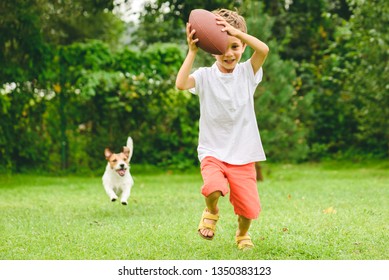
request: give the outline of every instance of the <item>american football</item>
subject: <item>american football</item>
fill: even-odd
[[[206,10],[202,9],[196,9],[192,10],[189,16],[189,22],[191,25],[191,30],[195,29],[194,39],[198,38],[199,40],[196,45],[200,48],[209,53],[219,55],[224,53],[227,47],[228,37],[227,33],[222,31],[223,26],[216,24],[216,15]]]

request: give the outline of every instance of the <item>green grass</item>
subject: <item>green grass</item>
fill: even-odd
[[[236,249],[233,238],[237,225],[236,218],[227,197],[220,200],[221,217],[218,223],[216,236],[213,241],[206,241],[197,236],[197,226],[205,203],[199,191],[202,181],[199,172],[187,174],[146,174],[138,172],[133,168],[135,183],[128,207],[110,202],[103,190],[100,178],[72,177],[54,177],[30,175],[0,175],[0,260],[56,259],[61,260],[133,260],[203,260],[216,259],[225,260],[236,259],[259,260],[328,260],[370,260],[389,259],[389,170],[388,163],[380,163],[366,166],[340,163],[289,165],[264,165],[265,182],[258,184],[263,209],[259,219],[254,222],[250,232],[256,246],[252,251],[241,252]]]

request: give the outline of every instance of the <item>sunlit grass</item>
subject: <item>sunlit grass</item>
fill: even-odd
[[[238,252],[234,243],[234,235],[237,225],[236,218],[226,196],[220,200],[221,219],[218,223],[216,237],[212,242],[201,239],[197,234],[197,227],[204,203],[199,191],[202,181],[199,172],[187,174],[164,173],[154,174],[140,174],[133,170],[135,184],[128,206],[110,202],[103,190],[100,178],[70,177],[54,177],[27,175],[0,175],[0,259],[6,260],[35,259],[76,259],[108,260],[129,259],[149,260],[160,259],[204,260],[211,259],[263,259],[268,260],[291,259],[350,259],[355,260],[388,259],[389,236],[388,231],[389,170],[387,164],[363,165],[327,164],[282,165],[264,165],[265,182],[258,184],[263,210],[259,219],[253,223],[250,233],[256,246],[252,251]]]

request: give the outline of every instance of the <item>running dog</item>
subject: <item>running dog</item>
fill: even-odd
[[[121,203],[124,205],[128,205],[127,201],[130,195],[132,187],[134,183],[133,179],[130,173],[130,162],[133,152],[133,141],[131,137],[128,137],[126,146],[124,146],[122,152],[118,153],[114,153],[107,147],[104,152],[106,158],[108,162],[102,180],[104,188],[111,201],[113,202],[117,200],[119,195],[121,198]]]

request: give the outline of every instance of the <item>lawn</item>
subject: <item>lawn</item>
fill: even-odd
[[[213,241],[206,241],[197,236],[197,226],[205,203],[199,192],[202,181],[199,172],[180,173],[176,172],[151,172],[147,174],[135,165],[132,171],[135,183],[128,206],[110,202],[103,189],[100,177],[60,177],[32,175],[0,175],[0,260],[7,260],[210,260],[231,260],[235,259],[252,260],[389,260],[389,165],[385,162],[366,164],[332,163],[290,165],[282,164],[264,164],[265,181],[258,184],[263,209],[259,219],[253,223],[250,233],[256,246],[253,250],[242,252],[237,250],[234,243],[234,235],[237,226],[236,219],[227,197],[221,199],[220,204],[221,217],[218,223],[216,236]]]

